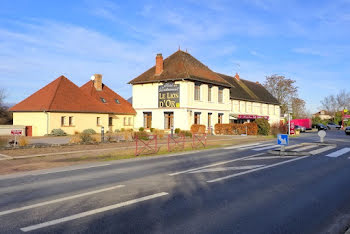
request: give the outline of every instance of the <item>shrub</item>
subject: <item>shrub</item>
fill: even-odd
[[[138,131],[140,132],[135,132],[134,138],[136,139],[136,136],[138,139],[145,140],[149,140],[149,136],[148,136],[147,132],[143,131]]]
[[[141,126],[139,129],[139,132],[143,132],[144,130],[143,126],[142,128]]]
[[[270,125],[268,121],[269,120],[263,119],[265,118],[259,118],[261,119],[256,119],[255,122],[257,124],[258,128],[258,134],[261,135],[269,135],[270,131]]]
[[[184,135],[186,137],[192,137],[192,135],[191,131],[185,131],[181,130],[179,134],[182,135]]]
[[[279,134],[286,134],[287,132],[288,127],[287,124],[281,123],[273,123],[271,126],[271,127],[270,131],[272,135],[276,137]]]
[[[150,132],[152,132],[153,133],[155,129],[156,128],[150,128]]]
[[[180,128],[175,128],[175,134],[179,134],[181,130]]]
[[[50,135],[55,136],[66,136],[67,134],[61,129],[54,129],[52,130]]]
[[[80,138],[82,143],[90,143],[94,141],[93,136],[92,138],[92,134],[86,133],[84,133],[84,132],[80,134]]]
[[[74,133],[74,135],[79,135],[81,133],[79,131],[75,130]]]
[[[153,134],[156,135],[157,135],[158,139],[163,139],[165,134],[165,131],[164,130],[154,129]]]
[[[0,147],[2,147],[7,146],[9,141],[9,137],[7,136],[0,136]]]
[[[72,144],[77,144],[81,142],[80,133],[79,135],[75,135],[71,137],[69,143]]]
[[[251,135],[257,135],[258,129],[257,125],[256,123],[252,123],[238,124],[231,123],[229,124],[217,124],[214,126],[214,130],[215,134],[234,135],[240,135],[244,134]]]
[[[205,125],[195,124],[194,123],[191,127],[191,133],[194,134],[201,133],[205,133],[206,128]]]
[[[83,130],[84,131],[81,133],[86,134],[92,135],[97,133],[96,132],[95,130],[90,128],[91,129],[87,129]]]
[[[19,146],[26,146],[30,143],[28,143],[28,139],[27,138],[22,136],[22,137],[19,138],[18,143]]]

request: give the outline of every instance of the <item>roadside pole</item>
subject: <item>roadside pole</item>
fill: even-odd
[[[291,123],[289,110],[288,112],[288,134],[290,137]]]

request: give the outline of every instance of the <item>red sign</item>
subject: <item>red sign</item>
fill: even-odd
[[[294,122],[291,122],[290,127],[290,134],[293,135],[295,134],[295,126]]]
[[[350,115],[344,115],[344,119],[345,118],[349,119],[350,117]]]
[[[22,135],[22,130],[11,130],[11,135]]]
[[[238,115],[238,119],[258,119],[263,118],[267,120],[269,120],[269,116],[265,116],[253,115]]]

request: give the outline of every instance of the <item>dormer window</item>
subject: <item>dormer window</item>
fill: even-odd
[[[117,99],[115,99],[115,102],[118,104],[120,104],[120,101]]]
[[[100,97],[100,100],[104,103],[106,103],[106,100],[102,97]]]

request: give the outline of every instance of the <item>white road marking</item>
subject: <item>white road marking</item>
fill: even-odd
[[[299,148],[293,151],[301,152],[299,151],[302,151],[310,149],[315,148],[319,145],[314,144],[316,145],[309,145]]]
[[[207,181],[209,183],[217,182],[220,181],[235,177],[242,175],[248,174],[253,172],[258,171],[265,169],[274,167],[291,162],[303,159],[310,156],[302,156],[304,157],[300,157],[296,158],[281,162],[277,163],[262,167],[254,169],[247,171],[242,172],[230,175]]]
[[[262,157],[257,157],[245,159],[246,160],[258,160],[273,159],[279,159],[290,158],[294,158],[297,156],[266,156]]]
[[[240,158],[237,158],[232,160],[224,161],[212,164],[209,165],[196,168],[189,169],[184,171],[177,172],[169,174],[167,175],[172,176],[173,176],[194,171],[207,168],[221,165],[226,164],[228,163],[237,161],[252,157],[258,156],[263,154],[264,153],[261,153],[257,154]]]
[[[110,164],[104,164],[100,165],[94,165],[90,166],[82,167],[67,169],[60,170],[54,171],[47,171],[35,173],[31,174],[31,175],[35,176],[40,175],[50,174],[64,172],[72,171],[76,170],[80,170],[92,168],[107,166],[112,165]]]
[[[336,146],[326,146],[328,147],[324,147],[316,150],[310,151],[310,154],[314,155],[322,153],[326,151],[328,151],[332,149],[336,148]]]
[[[278,145],[271,145],[273,146],[268,146],[260,148],[256,148],[252,150],[256,151],[261,151],[274,148],[281,147]]]
[[[1,154],[0,155],[0,156],[5,158],[8,159],[12,159],[12,157],[7,155]]]
[[[350,148],[344,148],[342,149],[341,149],[332,153],[331,153],[325,156],[330,157],[338,157],[349,152],[350,152]]]
[[[195,173],[212,172],[217,172],[233,170],[250,170],[259,167],[266,166],[264,165],[252,165],[248,166],[244,166],[230,167],[218,167],[203,169],[195,171],[189,172],[190,173]]]
[[[100,213],[111,210],[123,207],[148,200],[149,200],[167,195],[169,194],[165,192],[160,192],[162,193],[159,193],[143,197],[119,203],[88,211],[69,216],[62,218],[57,219],[42,223],[25,227],[21,228],[21,231],[26,232],[32,231],[35,230],[54,225],[66,222],[85,217]]]
[[[302,144],[294,144],[296,145],[291,145],[284,148],[286,149],[292,149],[297,147],[301,145]]]
[[[242,145],[238,145],[230,146],[223,149],[246,149],[258,146],[262,146],[267,145],[265,146],[269,145],[273,145],[271,143],[269,144],[256,143],[252,144]]]
[[[85,196],[92,195],[98,193],[109,191],[115,189],[124,187],[126,185],[119,185],[115,186],[97,190],[84,193],[78,194],[71,196],[43,202],[31,205],[21,207],[9,210],[3,211],[0,212],[0,216],[7,215],[5,214],[10,214],[16,212],[26,210],[43,206],[60,202],[73,199],[78,198]]]

